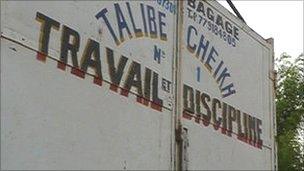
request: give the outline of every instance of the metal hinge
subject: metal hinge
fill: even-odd
[[[270,71],[269,72],[269,77],[268,75],[269,79],[272,81],[273,87],[274,92],[277,88],[277,72],[274,70]]]
[[[176,140],[179,146],[179,170],[186,171],[188,170],[189,159],[188,150],[189,144],[188,133],[188,129],[184,127],[180,126],[176,132]]]
[[[276,81],[277,73],[275,70],[271,70],[270,72],[269,70],[269,79],[273,81],[274,83]]]

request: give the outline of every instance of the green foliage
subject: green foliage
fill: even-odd
[[[278,158],[279,170],[301,170],[301,160],[299,157],[301,156],[299,143],[294,139],[295,135],[294,136],[293,132],[287,132],[283,135],[278,136],[278,146],[279,144],[278,153]]]
[[[299,130],[303,130],[303,123],[301,127],[300,125],[304,122],[304,55],[302,54],[297,58],[293,62],[291,57],[286,54],[282,54],[280,58],[277,62],[278,76],[278,83],[276,93],[277,126],[278,157],[278,165],[279,170],[304,170],[304,151],[303,142],[299,142]]]

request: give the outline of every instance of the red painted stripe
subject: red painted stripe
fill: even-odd
[[[227,129],[226,129],[222,127],[221,128],[221,133],[223,134],[227,134]]]
[[[85,78],[85,75],[84,71],[81,70],[77,68],[73,67],[72,68],[71,73],[81,78]]]
[[[130,96],[129,95],[129,91],[125,89],[121,88],[121,93],[120,94],[126,97]]]
[[[98,85],[101,86],[102,86],[102,79],[101,79],[98,77],[94,77],[93,83]]]
[[[145,99],[143,99],[143,103],[145,106],[149,106],[149,100]]]
[[[188,113],[185,111],[183,113],[183,117],[186,119],[191,120],[192,119],[192,115]]]
[[[245,140],[245,138],[239,135],[238,134],[237,139],[244,142]]]
[[[162,106],[159,105],[153,102],[151,102],[151,105],[150,105],[152,109],[156,110],[161,112],[162,110]]]
[[[210,121],[202,119],[203,122],[202,122],[205,127],[206,125],[206,127],[210,125]]]
[[[149,100],[148,100],[143,97],[137,96],[137,102],[142,104],[146,106],[150,105],[149,104]]]
[[[37,52],[37,54],[36,59],[42,62],[46,62],[46,54],[39,52]]]
[[[221,127],[220,126],[215,124],[212,124],[214,129],[217,130]]]
[[[113,84],[110,85],[110,90],[114,91],[115,92],[119,91],[118,90],[118,86]]]
[[[195,117],[194,121],[199,124],[200,124],[200,118],[199,117]]]
[[[136,100],[137,102],[142,104],[143,98],[139,96],[137,96]]]
[[[65,71],[66,69],[66,64],[60,61],[58,61],[57,64],[57,68],[58,68]]]

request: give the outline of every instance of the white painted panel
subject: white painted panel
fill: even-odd
[[[175,18],[173,13],[155,1],[134,1],[130,2],[100,1],[3,1],[1,7],[1,169],[8,169],[96,169],[114,169],[118,170],[127,169],[156,169],[167,170],[172,168],[173,127],[172,123],[173,93],[173,73],[172,69],[174,56],[173,50],[175,29],[174,24]],[[82,79],[70,73],[73,64],[69,53],[65,71],[58,68],[61,52],[63,29],[64,25],[77,32],[80,38],[80,45],[77,55],[79,64],[89,38],[99,43],[102,74],[103,78],[101,86],[93,83],[94,70],[89,68]],[[121,93],[130,72],[130,66],[135,63],[140,63],[141,79],[141,84],[144,88],[145,67],[158,74],[158,81],[156,85],[157,97],[164,101],[162,105],[153,106],[151,98],[147,106],[137,102],[138,91],[133,85],[126,98]],[[36,59],[39,51],[42,24],[36,19],[38,12],[60,23],[58,30],[52,28],[50,34],[48,55],[44,63]],[[112,49],[114,53],[115,67],[123,54],[128,60],[117,92],[110,90],[111,79],[110,79],[106,48]],[[128,37],[126,28],[122,29],[125,41],[118,46],[113,40],[109,28],[103,19],[94,17],[102,10],[107,9],[107,18],[118,37],[117,11],[118,7],[122,12],[133,38]],[[130,8],[136,28],[144,29],[143,13],[148,27],[147,15],[150,14],[150,23],[157,31],[156,39],[149,33],[141,38],[136,38],[127,2]],[[166,40],[160,40],[160,28],[166,36]],[[156,51],[160,54],[159,63],[155,57]],[[166,88],[163,84],[163,79],[167,80]],[[151,80],[150,86],[151,90],[154,86]]]
[[[189,143],[189,169],[263,169],[273,169],[272,158],[274,150],[273,144],[274,140],[273,131],[273,123],[272,118],[273,114],[272,107],[273,100],[269,90],[272,90],[272,83],[268,76],[271,69],[272,48],[269,44],[247,26],[229,13],[215,1],[197,1],[184,1],[183,6],[183,17],[181,51],[181,83],[191,87],[194,92],[194,115],[183,115],[185,104],[181,110],[183,126],[188,129]],[[262,128],[261,138],[263,142],[261,149],[242,141],[238,140],[238,126],[237,121],[232,121],[232,135],[231,137],[221,131],[224,126],[222,113],[223,103],[227,104],[262,121],[261,130]],[[194,116],[197,114],[195,100],[195,89],[210,96],[210,101],[206,100],[211,112],[211,122],[207,127],[203,125],[202,120],[196,123],[194,117],[190,121],[186,116]],[[217,109],[217,116],[222,119],[220,127],[217,131],[212,127],[215,123],[212,118],[212,99],[217,98],[221,103],[221,109]],[[229,75],[224,80],[222,86],[220,76],[226,68]],[[207,114],[208,110],[204,106],[204,102],[200,102],[200,110],[203,114]],[[229,91],[223,89],[233,84],[231,91],[236,91],[226,96]],[[187,100],[187,107],[191,106],[190,98],[188,93]],[[185,97],[181,97],[183,105]],[[200,50],[200,54],[196,53]],[[241,113],[241,120],[243,116]]]
[[[254,147],[248,145],[237,140],[226,136],[220,133],[215,131],[212,127],[206,127],[202,125],[194,124],[194,121],[190,121],[186,120],[184,124],[189,127],[188,134],[189,132],[189,148],[188,152],[189,158],[189,170],[195,170],[199,169],[204,170],[250,170],[265,170],[265,168],[271,168],[271,152],[268,148],[258,149]]]
[[[62,71],[56,68],[57,62],[49,59],[44,64],[36,59],[36,52],[10,42],[1,38],[1,164],[2,169],[101,169],[170,169],[171,121],[171,112],[165,108],[161,113],[136,102],[136,95],[125,97],[109,90],[109,84],[104,83],[101,87],[92,83],[92,77],[87,77],[83,80],[67,72]]]
[[[178,86],[182,88],[184,84],[209,95],[212,99],[216,98],[262,121],[262,135],[263,145],[261,149],[237,140],[237,123],[233,121],[232,138],[213,128],[212,123],[207,127],[192,120],[181,118],[182,126],[188,129],[189,146],[187,150],[189,169],[274,169],[274,150],[273,89],[269,74],[272,69],[272,46],[247,26],[214,1],[200,1],[203,5],[199,10],[204,10],[205,16],[193,15],[186,1],[179,1],[184,7],[183,14],[182,33],[180,39],[176,37],[176,2],[170,1],[156,0],[152,1],[37,1],[2,1],[1,7],[1,169],[175,169],[182,162],[173,149],[177,147],[175,141],[174,111],[180,114],[184,111],[175,111],[185,106],[175,106],[174,60],[180,59],[180,74],[176,76],[181,79]],[[85,49],[89,39],[96,41],[100,50],[101,69],[103,78],[101,86],[93,83],[94,70],[90,67],[82,78],[71,73],[72,60],[69,55],[65,72],[57,67],[62,53],[62,38],[64,26],[76,31],[80,37],[80,46],[77,52],[77,59],[79,64],[85,53]],[[140,63],[141,85],[144,89],[146,67],[158,75],[158,82],[156,86],[150,83],[150,96],[157,89],[157,97],[163,100],[163,105],[153,105],[151,96],[147,106],[136,101],[141,92],[133,85],[128,95],[121,95],[132,70],[130,66]],[[51,29],[48,54],[44,63],[36,59],[41,45],[42,24],[36,19],[38,12],[60,23],[59,30]],[[128,59],[122,73],[122,79],[117,92],[111,90],[111,80],[107,48],[114,51],[115,67],[122,55]],[[210,21],[213,16],[207,13],[221,16],[225,25],[228,21],[233,32],[233,25],[238,30],[233,44],[233,34],[228,38],[214,31],[214,22]],[[203,34],[205,43],[209,42],[205,58],[201,60],[187,46],[189,26],[193,26],[191,30],[190,44],[198,46]],[[224,80],[223,85],[216,79],[226,66],[230,75]],[[232,82],[234,93],[224,98],[225,92],[220,90]],[[118,19],[122,24],[125,19],[127,27],[121,28],[124,41],[120,38]],[[210,59],[210,72],[206,61],[213,46],[216,52]],[[177,43],[181,44],[181,54],[178,59],[175,54],[180,50],[175,48]],[[95,18],[100,11],[105,11],[105,17]],[[143,30],[143,35],[135,34],[135,28]],[[116,44],[110,27],[120,42]],[[156,36],[150,33],[155,23]],[[223,64],[217,73],[216,69],[222,60]],[[161,32],[167,36],[166,41],[160,36]],[[182,105],[184,101],[177,101]]]

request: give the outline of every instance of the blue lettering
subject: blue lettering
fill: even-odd
[[[217,80],[217,82],[218,84],[220,80],[221,81],[220,86],[221,89],[223,85],[223,83],[226,77],[230,77],[230,73],[228,73],[228,69],[226,68],[224,68],[224,69],[220,75]]]
[[[223,97],[224,98],[231,95],[236,93],[237,92],[233,89],[232,89],[234,86],[232,82],[231,84],[230,84],[222,89],[221,88],[221,92],[228,91],[228,92],[222,95]]]
[[[162,5],[162,0],[157,0],[157,3],[160,5]]]
[[[200,82],[200,74],[201,70],[200,67],[198,67],[196,68],[197,74],[197,81]]]
[[[161,55],[161,50],[159,47],[158,49],[156,45],[154,45],[154,60],[158,62],[160,65]]]
[[[120,41],[123,42],[124,42],[125,38],[124,40],[123,32],[122,34],[123,29],[126,29],[128,33],[130,39],[131,37],[132,39],[132,36],[129,28],[126,22],[125,17],[124,17],[120,8],[119,4],[116,3],[114,4],[117,18],[118,25],[120,37]]]
[[[155,12],[154,8],[148,5],[147,7],[148,19],[149,23],[148,21],[149,26],[150,36],[152,38],[156,38],[157,36],[157,29],[155,19]]]
[[[115,34],[113,29],[106,16],[106,13],[109,11],[105,8],[103,9],[98,13],[94,16],[98,19],[97,20],[102,17],[110,32],[110,33],[114,40],[117,46],[120,44],[120,43]]]
[[[144,29],[145,36],[148,36],[147,27],[145,15],[144,11],[144,7],[142,3],[140,4],[142,16],[143,21]]]
[[[213,75],[214,79],[218,73],[218,72],[224,63],[225,62],[221,61],[214,73]]]
[[[208,39],[204,45],[204,35],[201,35],[201,36],[198,48],[196,55],[196,57],[200,58],[199,57],[201,50],[202,49],[203,49],[203,53],[201,57],[201,61],[203,62],[205,58],[207,50],[208,50],[209,44],[209,43]]]
[[[212,71],[212,66],[210,64],[211,59],[213,62],[217,62],[216,61],[213,55],[214,53],[217,57],[218,55],[218,53],[213,46],[212,46],[211,50],[205,63],[205,65],[210,72]]]
[[[191,31],[194,30],[196,36],[197,34],[197,30],[191,25],[189,25],[187,35],[187,49],[192,53],[194,53],[196,48],[196,44],[195,43],[192,47],[190,44]]]
[[[166,26],[166,24],[167,23],[163,22],[162,17],[166,17],[166,15],[164,13],[160,12],[159,13],[159,25],[160,35],[160,39],[166,41],[167,40],[167,36],[166,33],[163,32],[163,26]]]
[[[143,33],[141,29],[137,28],[136,28],[132,12],[131,11],[130,5],[129,2],[126,2],[127,7],[130,17],[132,23],[133,29],[135,33],[135,36],[138,37],[142,37],[143,35]]]

